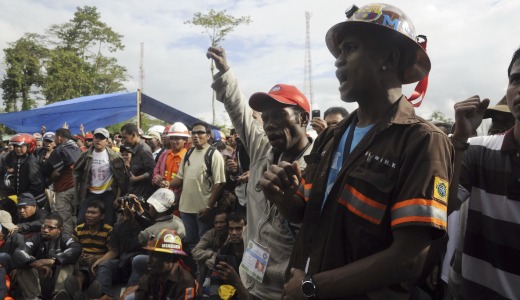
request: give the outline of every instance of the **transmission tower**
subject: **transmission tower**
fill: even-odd
[[[314,103],[313,87],[312,74],[312,64],[311,53],[310,30],[310,20],[312,13],[308,11],[305,12],[306,20],[306,32],[305,55],[304,79],[304,93],[308,98],[312,107]]]
[[[139,87],[141,91],[142,92],[143,92],[144,84],[145,71],[144,70],[144,43],[141,42],[140,47],[140,58],[139,77]]]

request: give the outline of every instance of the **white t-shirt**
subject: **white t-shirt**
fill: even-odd
[[[96,194],[101,194],[108,190],[110,190],[113,179],[113,175],[110,168],[110,164],[108,154],[105,148],[102,152],[93,151],[92,155],[91,184],[89,188],[89,192]]]

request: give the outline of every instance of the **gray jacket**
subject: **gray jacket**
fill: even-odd
[[[217,99],[224,103],[227,112],[236,131],[243,141],[250,156],[250,175],[247,190],[247,224],[245,243],[252,239],[262,245],[266,246],[270,255],[262,283],[241,272],[242,281],[251,294],[261,299],[279,299],[283,291],[284,276],[296,237],[295,229],[278,211],[277,207],[269,202],[265,197],[258,181],[269,166],[275,163],[273,157],[273,150],[263,129],[253,118],[252,111],[245,98],[240,91],[236,77],[230,69],[223,74],[218,72],[211,87],[216,91]],[[301,168],[306,166],[303,156],[309,153],[312,147],[308,147],[298,161]]]

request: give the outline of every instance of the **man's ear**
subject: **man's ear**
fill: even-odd
[[[305,128],[309,122],[309,113],[305,111],[299,113],[299,119],[301,126]]]
[[[401,56],[400,50],[397,48],[393,47],[385,51],[383,59],[383,65],[387,67],[389,69],[398,67]]]

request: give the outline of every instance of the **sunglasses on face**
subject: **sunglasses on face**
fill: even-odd
[[[202,135],[208,133],[205,131],[192,131],[191,134],[194,135]]]

